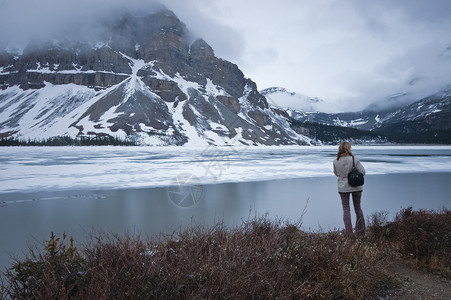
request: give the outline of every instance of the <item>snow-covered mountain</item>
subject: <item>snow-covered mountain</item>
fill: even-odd
[[[318,128],[311,124],[317,124],[324,127],[320,127],[321,135],[327,135],[329,139],[335,142],[341,139],[353,139],[357,141],[361,139],[366,143],[373,141],[375,142],[418,143],[443,143],[447,144],[451,143],[451,85],[434,94],[399,108],[395,108],[377,111],[368,109],[359,112],[330,114],[319,112],[306,112],[291,110],[285,111],[292,119],[296,120],[297,131],[307,135],[311,138],[315,138],[307,129],[313,127],[318,132]],[[357,129],[360,131],[344,131],[338,128],[344,128]]]
[[[306,97],[279,87],[266,89],[260,92],[269,99],[269,104],[273,106],[274,111],[278,110],[280,114],[284,113],[288,118],[292,119],[292,128],[319,143],[336,143],[344,139],[351,139],[356,142],[371,143],[391,142],[402,143],[451,143],[451,84],[436,93],[420,100],[406,100],[409,94],[403,93],[393,95],[387,99],[371,104],[364,110],[356,112],[338,113],[325,113],[319,108],[319,104],[328,104],[323,101],[314,98]],[[296,106],[301,108],[296,110]]]
[[[442,129],[451,128],[451,86],[443,89],[437,93],[399,108],[395,108],[378,111],[367,109],[359,112],[330,114],[319,112],[290,111],[290,116],[299,121],[317,123],[336,126],[349,127],[365,130],[376,130],[404,122],[419,122],[428,124],[435,129]]]
[[[324,101],[322,99],[309,97],[286,89],[282,87],[271,87],[260,91],[261,94],[265,96],[269,104],[281,108],[286,108],[299,111],[304,111],[311,112],[322,111],[322,106],[324,105]]]
[[[259,93],[255,83],[243,75],[238,66],[215,56],[213,49],[202,39],[193,40],[185,25],[170,11],[163,9],[146,14],[125,11],[112,20],[102,23],[103,28],[97,30],[103,33],[95,40],[53,40],[46,42],[30,42],[26,48],[18,51],[6,50],[0,52],[0,137],[13,137],[19,139],[43,139],[56,136],[103,136],[128,137],[142,144],[153,145],[204,145],[259,144],[267,145],[310,144],[310,139],[293,131],[285,115],[271,109],[265,97]]]

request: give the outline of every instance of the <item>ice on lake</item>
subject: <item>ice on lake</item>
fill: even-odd
[[[190,174],[203,184],[230,182],[243,182],[293,178],[333,176],[332,169],[332,161],[336,154],[337,147],[328,146],[316,147],[245,147],[247,146],[189,148],[181,147],[110,147],[0,147],[0,193],[23,191],[71,189],[107,189],[167,186],[173,184],[179,174]],[[353,146],[354,154],[358,156],[364,164],[368,174],[422,173],[427,172],[451,172],[451,147],[403,146]]]

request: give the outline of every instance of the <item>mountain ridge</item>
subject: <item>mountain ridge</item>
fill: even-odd
[[[309,138],[298,134],[288,126],[288,121],[276,114],[270,109],[265,97],[259,93],[255,83],[244,76],[238,66],[215,56],[213,49],[202,39],[193,40],[185,25],[170,11],[162,10],[149,15],[124,12],[116,21],[105,25],[103,31],[109,33],[105,39],[89,43],[82,41],[67,43],[30,43],[21,55],[3,51],[0,55],[0,136],[18,138],[47,138],[58,135],[75,137],[92,136],[115,136],[131,138],[139,143],[149,145],[219,144],[228,145],[235,143],[249,145],[282,145],[309,144]]]
[[[301,131],[306,134],[311,138],[315,138],[314,135],[306,133],[308,128],[314,127],[316,131],[328,130],[335,133],[344,130],[338,128],[347,128],[355,130],[353,134],[348,130],[346,134],[346,138],[355,138],[358,143],[360,137],[365,135],[365,142],[371,142],[371,139],[377,138],[372,142],[419,143],[451,143],[451,124],[449,121],[451,118],[451,85],[449,85],[440,90],[440,91],[429,96],[400,107],[395,107],[378,110],[365,109],[357,112],[334,113],[312,112],[300,111],[288,108],[282,109],[296,123],[298,128],[306,127]],[[336,142],[345,137],[335,135],[336,139],[332,142]],[[325,135],[330,136],[334,134],[329,133]],[[318,124],[316,127],[312,124]]]

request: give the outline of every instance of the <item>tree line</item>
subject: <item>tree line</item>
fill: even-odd
[[[395,124],[372,131],[362,130],[354,128],[336,126],[310,122],[307,122],[291,119],[290,122],[291,127],[299,133],[303,134],[313,139],[326,144],[335,144],[343,140],[360,142],[391,143],[407,143],[430,144],[451,144],[451,128],[445,129],[433,129],[430,125],[413,121],[408,121]]]
[[[121,146],[134,146],[138,145],[136,142],[128,139],[122,139],[118,137],[112,136],[96,136],[92,137],[86,136],[82,136],[75,138],[68,136],[57,136],[44,139],[19,139],[12,137],[5,137],[0,139],[0,146],[102,146],[106,145]]]

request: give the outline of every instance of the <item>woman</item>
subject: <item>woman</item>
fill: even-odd
[[[365,222],[363,212],[361,208],[361,202],[362,186],[352,187],[348,182],[348,174],[351,170],[353,165],[353,155],[351,151],[351,144],[348,142],[342,142],[339,146],[337,157],[333,163],[334,173],[337,177],[338,191],[342,201],[343,211],[343,218],[345,226],[345,234],[352,234],[352,228],[350,208],[350,197],[351,193],[356,217],[356,223],[355,230],[358,235],[365,235]],[[354,162],[358,170],[365,175],[365,170],[358,158],[354,157]]]

